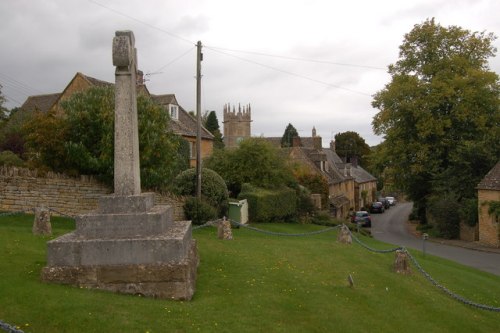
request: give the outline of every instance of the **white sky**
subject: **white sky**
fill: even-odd
[[[371,146],[383,140],[372,133],[371,120],[378,110],[371,108],[372,95],[389,82],[386,66],[397,61],[399,49],[404,37],[414,26],[432,17],[443,26],[456,25],[472,31],[486,31],[500,35],[500,0],[399,0],[359,1],[313,0],[178,0],[174,1],[122,0],[0,0],[0,83],[9,108],[22,104],[29,95],[61,92],[77,71],[110,82],[115,81],[111,55],[112,39],[116,30],[131,30],[135,33],[139,67],[146,73],[156,73],[148,77],[147,87],[154,94],[174,93],[182,106],[188,110],[195,110],[196,41],[203,42],[204,60],[202,64],[202,110],[215,110],[222,128],[222,110],[225,103],[252,105],[252,135],[281,136],[288,123],[292,123],[302,137],[310,136],[314,125],[325,147],[336,132],[357,131]],[[490,60],[490,68],[500,74],[500,60],[496,58]]]

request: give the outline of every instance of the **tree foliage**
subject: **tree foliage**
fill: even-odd
[[[26,126],[28,144],[39,160],[38,162],[55,170],[81,174],[97,175],[109,183],[113,181],[114,163],[114,92],[112,88],[93,87],[83,92],[73,94],[70,98],[62,103],[65,113],[63,118],[52,113],[44,114],[38,113]],[[178,172],[188,167],[188,157],[179,155],[181,143],[179,138],[167,130],[169,119],[167,113],[150,99],[143,95],[139,95],[137,100],[141,179],[143,187],[151,189],[166,187]]]
[[[348,132],[338,133],[335,136],[335,150],[339,157],[344,158],[347,162],[352,162],[354,157],[363,167],[367,164],[368,157],[371,152],[370,148],[363,138],[356,132],[352,131],[346,131]]]
[[[0,127],[5,119],[7,119],[8,111],[4,106],[4,104],[6,100],[3,94],[2,93],[2,86],[0,83]]]
[[[210,111],[206,117],[206,121],[204,122],[205,126],[206,129],[211,132],[214,136],[214,148],[216,149],[220,149],[224,148],[224,146],[222,134],[220,130],[219,123],[215,111]]]
[[[229,150],[216,150],[204,163],[205,167],[212,169],[222,176],[233,196],[236,197],[239,193],[243,183],[249,183],[255,186],[266,188],[275,188],[293,183],[293,176],[290,168],[286,162],[285,158],[278,149],[264,139],[260,138],[249,138],[242,141],[238,148]]]
[[[385,140],[380,150],[385,166],[395,174],[394,180],[419,207],[420,218],[425,219],[426,198],[433,193],[452,193],[457,201],[474,196],[475,186],[497,161],[500,151],[499,79],[497,74],[489,70],[487,59],[495,55],[496,49],[492,46],[495,36],[484,32],[471,32],[456,26],[442,27],[432,19],[416,26],[405,36],[397,62],[389,66],[391,81],[380,91],[375,94],[372,105],[380,110],[375,116],[372,123],[375,134],[384,136]]]
[[[281,139],[281,147],[285,148],[286,147],[292,147],[293,145],[293,140],[295,137],[299,137],[299,135],[295,127],[290,123],[289,123],[286,128],[284,133]]]

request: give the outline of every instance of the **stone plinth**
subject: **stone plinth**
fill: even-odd
[[[154,206],[151,193],[131,196],[103,196],[99,203],[99,209],[95,212],[77,217],[75,231],[48,242],[47,266],[42,270],[42,281],[74,285],[81,287],[101,289],[123,293],[174,299],[189,300],[194,295],[197,265],[199,261],[195,241],[191,238],[191,221],[173,221],[171,206]]]

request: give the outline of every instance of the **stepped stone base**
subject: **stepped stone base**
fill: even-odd
[[[48,242],[47,266],[42,271],[42,281],[74,285],[80,287],[100,289],[129,294],[140,294],[146,296],[184,300],[190,300],[195,292],[196,274],[199,260],[195,241],[191,237],[191,221],[173,221],[171,208],[167,206],[153,206],[152,194],[140,194],[142,195],[122,197],[112,196],[103,197],[100,201],[100,206],[97,212],[80,216],[76,220],[76,230]]]

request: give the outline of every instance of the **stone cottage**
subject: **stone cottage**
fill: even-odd
[[[493,202],[500,203],[500,160],[488,173],[477,186],[478,194],[479,233],[479,242],[485,245],[496,247],[500,247],[500,224],[499,217],[489,213],[488,210]]]

